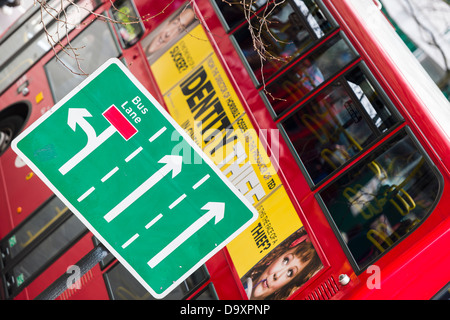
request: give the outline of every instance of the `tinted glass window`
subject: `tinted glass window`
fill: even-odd
[[[440,194],[440,185],[437,176],[425,157],[418,149],[412,138],[404,131],[402,131],[335,181],[319,194],[341,238],[346,245],[350,254],[358,268],[363,269],[376,260],[383,252],[397,243],[417,226],[423,220],[433,208]]]
[[[281,123],[293,149],[300,159],[313,183],[317,184],[360,152],[385,131],[398,122],[398,118],[394,116],[369,82],[360,68],[356,68],[325,88]]]
[[[450,283],[449,283],[436,294],[432,299],[433,300],[445,300],[449,301],[450,299]]]
[[[317,4],[315,0],[294,0],[295,5],[297,6],[307,21],[308,25],[309,25],[318,39],[325,35],[328,31],[332,29],[332,26],[328,20],[324,15]]]
[[[80,49],[75,52],[82,60],[76,60],[73,55],[69,55],[64,52],[58,53],[58,59],[55,57],[46,64],[45,68],[52,92],[56,103],[86,78],[86,76],[80,74],[84,72],[90,74],[100,66],[108,59],[114,57],[118,57],[120,52],[110,26],[103,21],[96,20],[71,42],[72,47]],[[80,71],[77,62],[80,62],[81,69]]]
[[[132,46],[137,43],[142,36],[145,30],[143,25],[139,19],[139,15],[135,7],[133,2],[128,0],[119,0],[114,3],[114,8],[111,9],[111,14],[115,20],[119,22],[114,24],[114,26],[120,38],[123,47],[128,48]]]
[[[54,223],[56,222],[64,215],[70,214],[70,212],[66,206],[56,197],[54,197],[34,214],[17,228],[15,229],[14,233],[2,241],[2,250],[5,266],[21,252],[53,226]]]
[[[213,284],[211,282],[210,284],[202,290],[199,294],[192,298],[192,300],[218,300],[218,297],[215,289]]]
[[[352,108],[352,102],[345,89],[339,86],[335,87],[331,86],[325,90],[313,100],[298,111],[291,117],[283,123],[283,127],[296,151],[314,183],[318,183],[336,169],[360,151],[375,138],[370,129],[367,122],[363,121],[361,115],[356,109],[352,109],[353,113],[348,112],[348,108]]]
[[[246,14],[244,11],[244,6],[242,2],[235,0],[227,1],[219,0],[215,0],[215,2],[224,19],[228,29],[233,29],[245,20]],[[251,10],[247,13],[255,12],[265,5],[267,2],[267,0],[252,0],[244,2],[251,5]]]
[[[262,79],[266,80],[283,66],[294,59],[316,40],[322,37],[332,28],[323,15],[318,11],[318,7],[311,1],[299,1],[281,1],[271,5],[265,10],[258,12],[256,18],[252,19],[250,27],[254,36],[252,36],[248,25],[245,25],[234,34],[236,40],[243,54],[255,76],[260,83]],[[266,59],[261,60],[260,55],[264,55]],[[259,39],[255,43],[254,39]]]
[[[134,278],[124,266],[118,263],[105,273],[105,280],[107,284],[109,293],[112,300],[154,300],[153,296]],[[164,300],[178,300],[185,299],[190,295],[202,284],[209,278],[205,267],[201,267],[190,276],[164,298]]]
[[[45,55],[52,47],[48,42],[47,33],[56,46],[57,41],[63,41],[67,34],[77,26],[83,19],[89,15],[89,10],[93,10],[96,5],[95,1],[91,1],[85,4],[87,10],[80,10],[76,2],[62,1],[57,1],[50,2],[50,7],[55,8],[55,11],[41,12],[39,10],[26,21],[19,29],[0,45],[0,51],[2,54],[0,60],[0,92],[10,86],[17,78]],[[61,21],[67,20],[68,23],[59,23],[54,19],[61,14]],[[46,31],[45,33],[41,21],[45,23]]]
[[[270,94],[268,98],[273,110],[276,115],[280,115],[284,111],[296,103],[309,93],[342,69],[357,57],[357,56],[344,40],[339,37],[334,37],[286,72],[271,84],[267,86],[267,90]]]
[[[73,215],[68,219],[51,234],[41,242],[19,262],[11,270],[6,273],[6,278],[11,280],[15,287],[20,288],[25,281],[29,281],[33,278],[37,276],[44,266],[60,255],[62,252],[87,231],[86,227],[82,224],[76,216]]]
[[[363,107],[372,120],[375,125],[380,132],[384,132],[394,125],[396,118],[388,108],[378,92],[377,91],[364,73],[358,68],[356,68],[345,75],[345,79],[349,86],[352,90],[357,100]]]

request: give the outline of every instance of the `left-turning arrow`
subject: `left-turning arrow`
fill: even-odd
[[[181,172],[182,162],[182,156],[170,155],[166,155],[158,162],[167,164],[156,172],[145,181],[117,205],[104,216],[105,220],[108,222],[110,222],[133,203],[150,189],[164,177],[172,171],[172,179]]]
[[[209,202],[200,209],[205,210],[209,211],[203,215],[186,229],[163,249],[150,260],[149,259],[148,264],[152,269],[169,255],[183,243],[204,226],[211,220],[215,217],[215,225],[223,219],[225,210],[225,203],[219,202]]]
[[[72,129],[72,130],[76,131],[77,125],[86,133],[88,139],[86,146],[82,149],[76,154],[68,161],[58,169],[64,175],[68,172],[110,137],[116,132],[116,128],[112,125],[106,129],[97,137],[95,130],[85,118],[88,117],[92,117],[88,110],[84,108],[70,108],[68,111],[68,119],[67,123]]]

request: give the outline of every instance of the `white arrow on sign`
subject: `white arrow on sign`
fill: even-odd
[[[152,269],[157,265],[169,255],[183,243],[204,226],[211,220],[215,217],[215,225],[223,219],[225,210],[225,203],[217,202],[209,202],[200,209],[204,210],[208,210],[208,212],[198,219],[171,242],[163,249],[150,260],[149,259],[148,264]]]
[[[170,155],[166,155],[157,163],[165,163],[167,164],[156,172],[145,181],[104,216],[105,220],[108,222],[110,222],[133,203],[150,189],[163,178],[172,171],[172,179],[181,172],[182,164],[182,156]]]
[[[68,113],[68,124],[72,130],[76,131],[77,124],[86,134],[88,139],[86,146],[82,149],[76,154],[68,161],[58,169],[64,175],[68,172],[92,152],[117,131],[115,127],[111,125],[111,126],[105,129],[98,137],[94,129],[85,118],[88,117],[92,117],[88,110],[84,108],[69,108]]]

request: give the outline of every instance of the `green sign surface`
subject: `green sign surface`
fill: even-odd
[[[49,111],[23,131],[13,142],[12,148],[49,187],[80,219],[153,296],[162,298],[248,226],[257,218],[257,212],[245,199],[119,60],[110,59]]]

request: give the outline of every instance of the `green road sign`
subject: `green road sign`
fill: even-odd
[[[49,187],[80,219],[137,279],[151,293],[158,298],[163,297],[248,226],[257,218],[257,212],[223,175],[119,60],[111,59],[15,139],[12,148]]]

